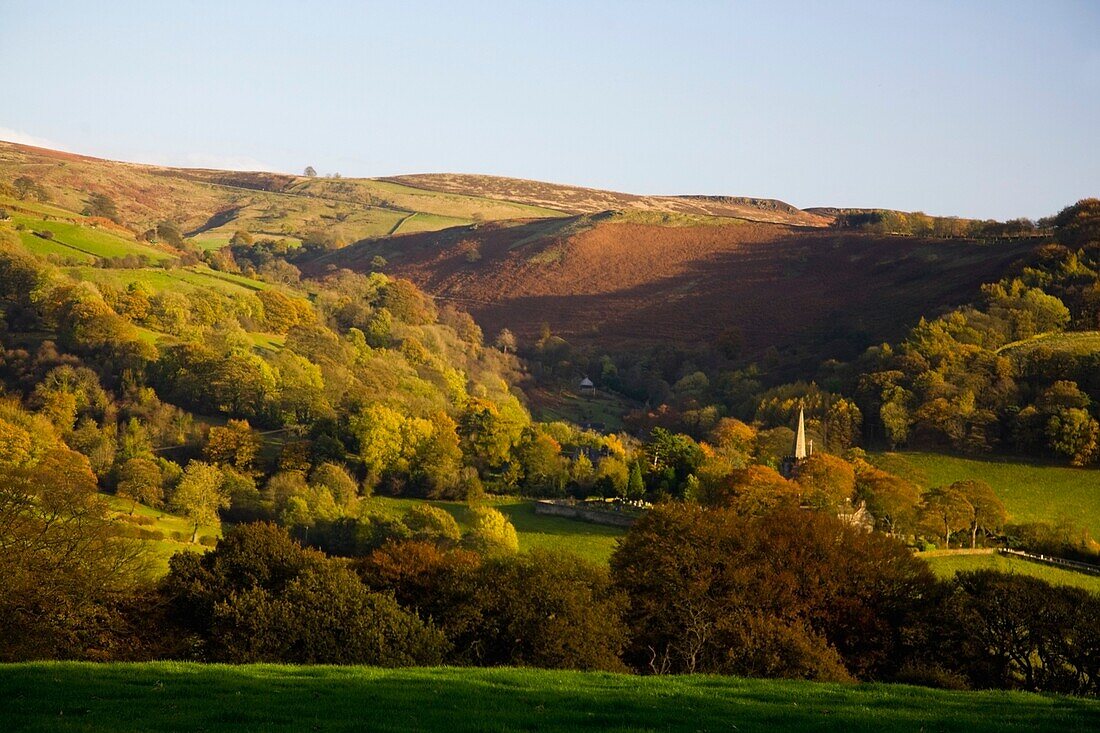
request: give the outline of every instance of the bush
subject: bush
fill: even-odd
[[[440,632],[399,607],[393,598],[369,591],[347,568],[316,551],[301,548],[284,530],[271,524],[253,524],[234,527],[214,550],[201,556],[183,552],[173,557],[162,589],[178,621],[202,640],[199,649],[201,657],[230,662],[275,662],[398,665],[439,663],[447,646]]]
[[[458,524],[451,514],[444,510],[425,503],[414,506],[405,514],[402,521],[412,534],[413,539],[454,545],[460,540],[461,534]]]
[[[454,648],[449,661],[462,664],[531,666],[554,668],[624,670],[620,657],[627,633],[621,621],[624,597],[612,587],[606,570],[589,564],[568,553],[535,552],[486,560],[472,552],[460,549],[444,550],[430,543],[413,542],[389,543],[358,563],[358,569],[367,586],[394,594],[399,602],[436,621]]]
[[[625,617],[632,634],[626,658],[635,668],[660,672],[703,672],[842,680],[850,677],[879,678],[893,673],[900,660],[906,623],[924,610],[938,585],[927,566],[898,541],[852,528],[828,514],[787,507],[753,518],[728,509],[709,510],[682,503],[655,506],[634,524],[611,558],[614,582],[630,597]]]
[[[473,519],[473,525],[471,530],[463,539],[463,543],[469,548],[485,554],[513,553],[519,550],[518,537],[514,527],[500,511],[489,507],[476,507],[472,509]]]

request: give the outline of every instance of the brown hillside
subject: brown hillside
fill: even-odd
[[[733,325],[741,329],[750,353],[773,345],[783,348],[811,347],[819,354],[842,356],[854,333],[874,341],[896,336],[921,316],[973,298],[979,284],[996,278],[1031,245],[1021,242],[984,244],[968,240],[938,240],[801,229],[761,223],[743,223],[720,226],[659,226],[610,215],[551,221],[535,221],[517,226],[484,225],[361,243],[333,254],[314,265],[320,271],[326,264],[368,270],[371,256],[382,252],[390,261],[387,272],[412,279],[432,293],[467,307],[489,335],[506,326],[528,340],[537,334],[543,321],[569,341],[610,349],[627,344],[672,343],[691,348],[714,338]]]
[[[589,214],[609,210],[633,210],[736,218],[800,226],[819,227],[829,225],[831,217],[802,211],[786,203],[772,199],[723,196],[646,196],[505,177],[461,174],[421,174],[391,177],[383,179],[422,189],[492,198],[551,208],[575,214]]]

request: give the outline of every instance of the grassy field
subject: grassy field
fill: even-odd
[[[1056,522],[1064,518],[1088,528],[1094,537],[1100,537],[1100,470],[1075,468],[1006,458],[963,458],[936,454],[915,452],[898,454],[918,471],[926,486],[945,485],[961,479],[976,478],[988,482],[1005,504],[1012,522],[1036,521]]]
[[[1100,724],[1100,701],[1011,692],[952,692],[885,684],[845,685],[708,676],[652,677],[504,668],[494,669],[421,668],[389,670],[364,667],[229,666],[176,663],[122,664],[34,663],[0,666],[0,720],[8,732],[247,731],[475,731],[957,731],[966,733],[1095,730]]]
[[[142,255],[155,262],[169,259],[171,255],[167,252],[124,237],[111,231],[67,221],[47,220],[19,214],[11,216],[13,222],[28,227],[21,238],[28,248],[37,253],[51,253],[72,254],[78,258],[82,254],[86,257],[119,257],[127,255]],[[45,231],[53,233],[53,240],[46,240],[31,233]],[[59,246],[71,251],[57,250]]]
[[[1091,354],[1100,351],[1100,331],[1081,331],[1075,332],[1043,334],[1030,339],[1014,342],[1001,347],[998,351],[1015,357],[1024,355],[1041,346],[1052,349],[1053,351],[1079,355]]]
[[[1032,576],[1053,584],[1075,586],[1094,593],[1100,593],[1100,577],[1090,575],[1032,562],[1023,559],[994,554],[985,555],[943,555],[924,557],[936,574],[942,578],[950,578],[960,571],[987,569]]]
[[[180,551],[192,551],[205,552],[209,547],[189,543],[193,528],[189,521],[183,517],[139,504],[134,511],[134,516],[152,519],[152,523],[138,524],[130,520],[131,503],[119,497],[105,494],[116,521],[124,525],[160,532],[164,535],[163,539],[151,539],[143,540],[150,553],[151,572],[154,577],[160,577],[167,573],[169,557]],[[199,540],[209,541],[220,536],[221,532],[219,527],[204,524],[199,531]]]
[[[534,514],[534,502],[516,498],[500,498],[488,502],[502,512],[515,526],[519,539],[521,552],[538,548],[569,551],[595,563],[606,563],[614,549],[618,538],[625,533],[624,529],[562,518]],[[421,500],[381,497],[371,497],[369,508],[397,517]],[[462,529],[469,529],[471,516],[467,505],[457,502],[429,502],[452,513]]]

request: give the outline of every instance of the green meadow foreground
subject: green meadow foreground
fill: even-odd
[[[898,685],[844,685],[710,676],[642,677],[608,674],[515,669],[424,668],[388,670],[364,667],[227,666],[174,663],[126,664],[34,663],[0,666],[0,721],[6,731],[309,731],[350,730],[545,731],[833,731],[1082,731],[1100,728],[1100,701],[1010,692],[952,692]]]

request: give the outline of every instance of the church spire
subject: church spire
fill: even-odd
[[[807,451],[805,430],[804,411],[800,406],[798,425],[793,454],[796,461],[807,458]]]

